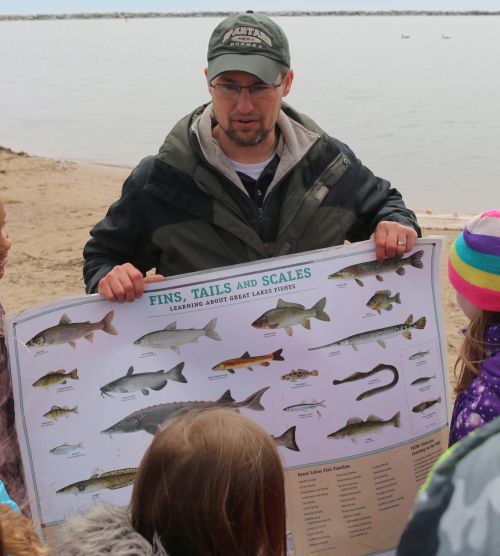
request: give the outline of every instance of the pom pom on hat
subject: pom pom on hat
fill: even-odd
[[[500,209],[485,211],[471,220],[457,238],[451,248],[448,263],[448,274],[453,287],[464,297],[477,307],[481,309],[500,313]]]

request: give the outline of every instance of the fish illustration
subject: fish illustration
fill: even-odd
[[[271,360],[283,361],[284,359],[281,355],[283,349],[281,348],[269,354],[257,356],[251,356],[247,350],[240,358],[230,359],[221,362],[212,367],[212,371],[226,371],[234,375],[236,368],[246,368],[251,371],[253,371],[252,365],[269,366]]]
[[[326,348],[337,345],[340,346],[350,344],[355,351],[359,351],[356,345],[376,341],[382,348],[386,348],[385,339],[401,334],[410,341],[412,338],[411,328],[422,329],[426,326],[426,316],[422,317],[413,323],[413,315],[409,315],[405,322],[400,324],[373,330],[356,334],[328,344],[307,349],[311,351]]]
[[[179,346],[183,345],[187,343],[196,342],[200,337],[205,336],[217,341],[222,341],[215,329],[217,318],[214,318],[204,327],[200,329],[191,328],[187,329],[178,329],[175,321],[168,325],[163,329],[145,334],[133,342],[133,344],[150,349],[165,349],[169,348],[180,354]]]
[[[304,402],[285,407],[282,411],[305,411],[315,409],[318,407],[325,407],[325,400],[318,402],[314,401],[308,402]]]
[[[68,417],[72,413],[79,414],[78,405],[71,409],[66,406],[61,406],[53,405],[50,410],[43,415],[43,416],[56,421],[61,417]]]
[[[171,402],[148,407],[139,410],[132,413],[101,432],[106,434],[125,433],[130,433],[144,430],[150,434],[154,434],[164,421],[170,418],[179,416],[192,409],[205,410],[203,409],[220,408],[234,410],[241,408],[250,409],[256,411],[264,411],[264,408],[261,403],[261,399],[264,394],[270,387],[265,387],[255,392],[242,401],[236,402],[232,397],[229,389],[218,399],[214,401],[193,401]]]
[[[393,374],[393,380],[389,383],[363,392],[356,397],[356,401],[359,401],[367,397],[370,397],[381,392],[388,390],[396,385],[399,380],[399,374],[397,368],[391,365],[385,364],[379,364],[371,370],[366,372],[361,372],[359,371],[352,374],[342,380],[333,380],[333,386],[366,378],[385,370],[390,370]]]
[[[104,489],[114,490],[126,487],[133,484],[137,472],[137,468],[126,468],[112,471],[99,474],[100,473],[93,474],[90,478],[73,483],[62,488],[56,491],[56,494],[74,494],[95,492]]]
[[[75,380],[79,380],[77,370],[76,368],[66,374],[63,369],[56,371],[52,371],[43,376],[32,384],[33,387],[42,387],[46,388],[52,385],[59,384],[66,384],[68,378]]]
[[[380,261],[375,260],[356,264],[346,267],[328,276],[329,279],[340,279],[345,280],[354,279],[359,286],[365,286],[360,277],[374,275],[378,281],[383,281],[381,274],[394,271],[401,276],[405,275],[405,270],[404,266],[409,265],[419,269],[423,268],[422,258],[425,251],[421,250],[405,258],[396,256]]]
[[[78,450],[79,449],[83,449],[83,442],[77,444],[71,445],[66,442],[65,443],[59,446],[53,448],[49,450],[50,453],[56,455],[61,455],[73,452]]]
[[[271,435],[272,438],[277,446],[282,446],[290,450],[295,451],[301,451],[297,444],[295,436],[296,430],[296,426],[293,426],[287,430],[281,435],[277,437]]]
[[[423,351],[417,352],[413,354],[409,357],[409,360],[415,360],[420,359],[424,357],[430,353],[430,350],[426,350],[428,351]]]
[[[418,404],[412,408],[412,412],[416,413],[420,413],[438,403],[441,403],[441,397],[438,397],[438,398],[434,400],[424,401]]]
[[[149,395],[149,389],[158,391],[165,387],[169,379],[176,382],[187,383],[187,380],[182,373],[184,366],[184,361],[177,365],[168,371],[161,370],[154,372],[134,373],[133,365],[129,368],[126,375],[108,383],[100,388],[101,395],[111,396],[109,392],[122,393],[128,393],[140,390],[143,395]]]
[[[392,296],[390,290],[379,290],[374,294],[366,304],[367,306],[381,314],[382,310],[390,311],[393,307],[393,303],[401,304],[400,294],[399,292]]]
[[[83,338],[92,343],[93,339],[94,331],[101,330],[112,335],[117,335],[118,333],[111,323],[114,316],[113,310],[106,314],[101,321],[94,323],[88,321],[82,322],[72,323],[66,313],[63,314],[58,325],[45,329],[37,334],[25,344],[29,347],[38,347],[46,345],[64,344],[67,343],[74,348],[76,347],[76,340]]]
[[[281,376],[281,380],[285,380],[294,382],[298,380],[301,380],[310,376],[319,376],[319,370],[314,370],[310,371],[302,369],[297,369],[290,372]]]
[[[277,307],[267,311],[253,322],[252,326],[260,329],[267,328],[271,329],[284,328],[289,336],[293,335],[292,326],[300,324],[309,331],[311,327],[310,318],[314,318],[324,321],[330,321],[330,318],[324,310],[326,303],[326,297],[322,297],[312,308],[307,309],[302,305],[285,301],[280,298],[277,303]]]
[[[358,436],[364,435],[379,431],[385,427],[392,425],[396,428],[400,428],[400,412],[398,411],[393,417],[387,420],[384,420],[374,415],[369,415],[364,422],[361,418],[355,417],[348,419],[345,426],[330,434],[326,437],[336,439],[348,437],[353,439]]]
[[[426,382],[432,379],[435,379],[436,377],[436,373],[435,375],[427,377],[422,377],[418,378],[411,382],[411,385],[418,385]]]

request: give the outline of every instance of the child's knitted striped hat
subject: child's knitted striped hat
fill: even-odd
[[[449,278],[454,288],[474,305],[483,310],[500,312],[500,209],[483,212],[471,220],[457,238],[451,248],[448,264],[448,270]]]

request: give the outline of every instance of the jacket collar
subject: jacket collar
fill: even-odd
[[[270,253],[254,229],[248,225],[240,207],[227,191],[227,185],[214,175],[219,174],[225,180],[245,190],[233,168],[226,165],[227,158],[211,136],[211,103],[198,108],[179,122],[168,135],[160,149],[155,166],[150,174],[145,188],[154,194],[169,201],[179,208],[206,219],[203,207],[210,204],[203,200],[203,196],[215,198],[220,204],[207,220],[225,229],[249,246],[262,257],[268,257]],[[307,225],[315,216],[322,201],[330,189],[335,186],[351,163],[313,120],[297,112],[283,101],[279,121],[283,142],[280,161],[275,176],[268,189],[267,194],[286,176],[290,176],[286,197],[283,201],[279,234],[271,254],[275,256],[289,253]],[[314,169],[309,165],[305,168],[298,168],[298,164],[315,147],[317,152]],[[309,179],[304,182],[304,173],[309,174]],[[174,173],[179,179],[168,179]]]
[[[319,133],[308,129],[297,121],[288,116],[282,109],[279,114],[277,124],[280,130],[280,136],[277,147],[277,154],[281,159],[273,179],[268,189],[268,194],[282,178],[300,161],[319,138]],[[194,118],[191,126],[191,130],[197,138],[203,155],[207,162],[226,177],[246,194],[246,190],[228,158],[212,135],[212,122],[213,116],[212,103],[208,103],[198,117]]]

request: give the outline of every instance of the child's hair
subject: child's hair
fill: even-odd
[[[487,326],[493,324],[500,322],[500,313],[488,311],[481,311],[472,319],[466,331],[459,354],[454,366],[454,370],[456,381],[455,388],[455,392],[458,393],[465,391],[473,380],[478,374],[479,365],[486,355],[486,345],[484,341],[484,333]]]
[[[471,220],[457,237],[451,248],[448,263],[448,273],[450,281],[455,290],[481,311],[470,321],[455,367],[455,374],[458,378],[455,388],[456,392],[463,392],[478,373],[479,366],[486,354],[486,346],[484,340],[484,333],[488,325],[500,322],[500,210],[491,210],[482,213]]]
[[[5,503],[0,506],[0,555],[5,554],[11,556],[44,556],[48,554],[48,549],[42,546],[30,520],[21,514],[16,512]]]
[[[273,440],[259,425],[247,418],[228,410],[216,410],[190,412],[181,417],[167,422],[165,428],[157,433],[141,462],[133,490],[131,505],[131,517],[134,528],[153,544],[157,537],[170,556],[285,556],[286,528],[284,480],[282,464]]]

